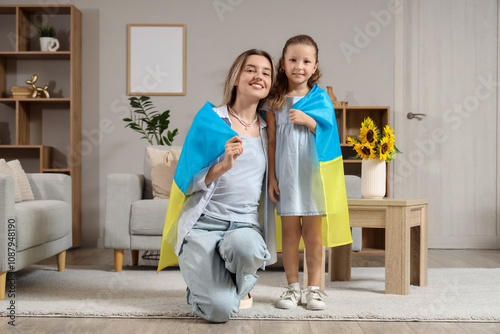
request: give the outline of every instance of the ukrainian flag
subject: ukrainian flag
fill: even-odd
[[[320,166],[320,171],[323,183],[323,188],[326,207],[326,215],[322,221],[322,231],[323,245],[330,247],[341,246],[352,242],[349,219],[343,163],[338,131],[335,116],[334,108],[328,94],[315,84],[308,94],[293,105],[292,109],[297,109],[302,111],[311,117],[317,122],[316,133],[316,145]],[[281,219],[276,215],[276,235],[281,236]],[[277,249],[282,250],[281,238],[277,238]],[[301,248],[305,247],[302,240]]]
[[[183,204],[189,196],[186,194],[190,183],[194,176],[202,169],[208,166],[224,153],[226,141],[238,134],[228,126],[213,109],[215,107],[208,101],[196,115],[186,137],[176,170],[169,200],[163,233],[160,257],[158,268],[158,272],[168,266],[178,263],[174,249],[177,244],[177,229],[180,215]]]

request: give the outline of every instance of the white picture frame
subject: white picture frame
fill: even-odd
[[[128,68],[127,91],[128,95],[185,95],[186,29],[185,24],[128,24]]]

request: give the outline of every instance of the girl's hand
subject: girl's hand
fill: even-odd
[[[278,203],[279,201],[279,194],[280,194],[277,180],[275,179],[277,178],[269,178],[269,194],[270,198],[273,202]],[[274,196],[277,195],[277,197]]]
[[[295,124],[299,124],[306,125],[306,124],[310,117],[300,110],[296,109],[290,109],[289,114],[290,119],[291,123]]]
[[[225,149],[225,154],[224,159],[222,162],[222,166],[224,171],[227,171],[231,169],[234,165],[234,163],[237,157],[243,153],[242,139],[238,136],[234,136],[226,142]]]
[[[315,120],[300,110],[294,109],[290,109],[289,114],[290,119],[291,123],[296,124],[304,125],[308,127],[310,131],[316,134],[316,126],[317,124]]]

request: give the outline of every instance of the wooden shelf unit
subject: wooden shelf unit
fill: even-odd
[[[0,157],[8,160],[19,159],[27,172],[50,173],[65,173],[72,177],[73,247],[81,246],[81,232],[81,112],[82,98],[81,94],[82,66],[81,52],[82,14],[74,5],[0,5]],[[26,86],[25,81],[31,79],[32,74],[37,74],[39,78],[36,86],[49,85],[50,98],[12,98],[10,91],[11,86]],[[56,36],[61,46],[57,52],[40,52],[37,29],[39,24],[55,26]]]

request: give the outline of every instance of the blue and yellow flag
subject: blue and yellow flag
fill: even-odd
[[[186,137],[176,170],[169,200],[163,233],[159,265],[158,266],[158,271],[178,262],[174,249],[177,244],[177,232],[179,217],[183,204],[189,196],[187,193],[188,187],[192,179],[199,171],[208,166],[224,153],[225,145],[228,140],[238,134],[228,126],[213,109],[215,106],[208,102],[203,107],[196,115]]]
[[[352,242],[349,220],[348,208],[343,163],[340,141],[335,116],[334,108],[328,94],[315,84],[308,94],[293,105],[292,109],[297,109],[302,111],[311,117],[317,122],[316,133],[316,145],[320,166],[320,171],[323,183],[323,188],[326,205],[326,215],[323,219],[322,224],[322,231],[323,245],[330,247],[341,246]],[[281,220],[276,215],[276,222],[277,236],[281,236]],[[281,250],[281,241],[278,237],[277,244],[278,250]],[[301,240],[301,248],[304,244]]]

